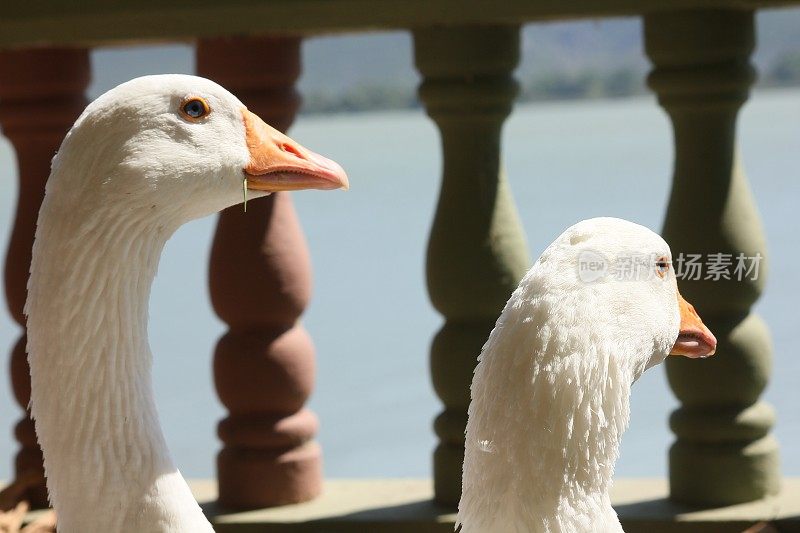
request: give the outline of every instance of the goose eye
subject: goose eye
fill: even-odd
[[[210,109],[205,99],[198,97],[190,97],[181,104],[180,110],[182,115],[187,119],[191,121],[196,121],[204,117],[210,113]]]
[[[659,277],[665,277],[668,271],[670,266],[670,262],[668,258],[663,256],[656,259],[656,272]]]

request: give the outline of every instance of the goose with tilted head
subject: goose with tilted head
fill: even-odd
[[[467,428],[462,493],[457,517],[462,533],[607,533],[623,531],[608,495],[622,434],[628,425],[631,386],[646,370],[662,362],[670,354],[702,359],[715,353],[716,340],[690,304],[681,297],[672,265],[670,248],[662,238],[643,226],[616,218],[596,218],[580,222],[564,231],[542,254],[511,296],[482,350],[473,378]]]

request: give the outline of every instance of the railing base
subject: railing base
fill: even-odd
[[[433,485],[430,479],[362,479],[358,480],[325,480],[323,495],[310,502],[244,512],[227,512],[216,504],[217,487],[215,480],[197,480],[190,482],[192,490],[218,533],[323,533],[353,533],[367,531],[374,533],[452,533],[455,516],[453,509],[432,503]],[[769,522],[781,533],[800,532],[800,478],[783,478],[782,492],[777,496],[753,502],[720,508],[697,509],[671,502],[667,499],[668,487],[666,479],[618,479],[612,491],[612,499],[626,533],[741,533],[758,522]],[[43,511],[31,513],[31,520]]]
[[[294,533],[333,532],[416,533],[452,533],[455,516],[452,508],[438,506],[432,502],[433,490],[432,480],[404,479],[376,480],[326,480],[322,497],[306,503],[253,511],[228,513],[211,503],[204,503],[203,508],[213,522],[218,533],[271,532]],[[782,479],[783,490],[779,496],[754,502],[721,508],[698,509],[673,503],[667,499],[668,485],[665,479],[618,479],[612,491],[612,498],[626,533],[647,532],[740,533],[758,522],[767,521],[775,525],[780,532],[800,532],[800,478]],[[190,484],[200,502],[213,502],[217,493],[214,481],[196,481]]]

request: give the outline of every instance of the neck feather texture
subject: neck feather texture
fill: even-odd
[[[163,246],[178,224],[148,214],[147,206],[91,205],[92,201],[77,205],[60,205],[48,194],[41,210],[34,249],[26,312],[28,316],[28,348],[32,385],[31,409],[44,455],[50,498],[59,516],[59,532],[116,531],[199,532],[212,530],[169,455],[159,424],[153,397],[151,374],[152,358],[147,339],[147,322],[149,294]]]
[[[474,377],[467,429],[462,498],[459,507],[459,521],[463,524],[462,533],[503,531],[509,533],[621,531],[616,514],[611,507],[608,494],[621,437],[628,423],[630,387],[634,377],[619,358],[625,358],[625,343],[611,343],[602,328],[594,327],[586,319],[598,313],[580,309],[581,301],[569,302],[565,294],[549,294],[540,290],[542,283],[528,278],[512,296],[484,348]]]

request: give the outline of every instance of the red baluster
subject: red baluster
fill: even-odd
[[[8,308],[15,321],[24,327],[23,309],[36,222],[50,168],[50,162],[65,134],[87,103],[84,92],[90,80],[89,52],[85,49],[43,49],[37,49],[0,52],[0,121],[4,134],[11,142],[16,152],[19,177],[19,192],[16,215],[5,262],[5,289]],[[36,506],[47,506],[47,497],[43,474],[42,455],[37,442],[33,422],[27,414],[16,424],[15,435],[21,447],[15,459],[16,481],[22,483],[32,479],[31,487],[22,496]],[[11,352],[10,372],[14,395],[21,408],[26,409],[30,398],[30,380],[25,348],[27,339],[23,333]]]
[[[296,322],[309,302],[311,283],[310,259],[289,193],[280,193],[249,203],[246,214],[240,205],[226,210],[220,216],[212,248],[210,282],[213,305],[218,315],[228,324],[229,330],[219,341],[214,360],[215,382],[219,396],[230,415],[220,422],[218,432],[224,446],[218,457],[219,500],[226,507],[251,508],[306,501],[321,491],[321,449],[313,439],[318,427],[317,416],[303,407],[312,391],[315,371],[314,349],[307,332]],[[201,40],[197,47],[197,74],[213,79],[238,96],[250,109],[279,130],[286,130],[293,120],[301,99],[293,86],[300,74],[300,38],[228,38]]]

